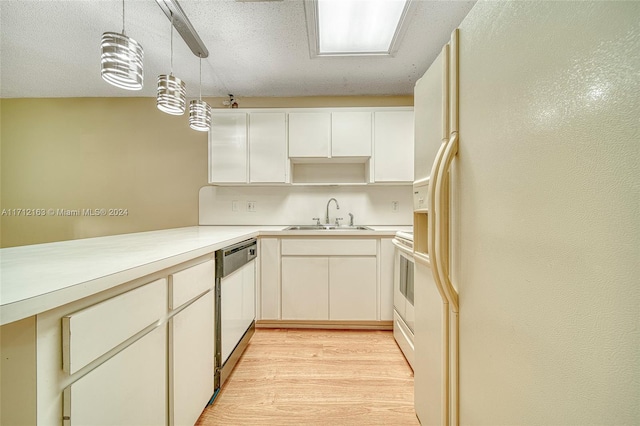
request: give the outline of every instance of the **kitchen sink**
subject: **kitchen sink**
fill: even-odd
[[[305,231],[325,230],[334,231],[372,231],[373,229],[369,227],[365,226],[346,226],[324,225],[296,225],[294,226],[290,226],[284,229],[286,231],[290,231],[294,230]]]

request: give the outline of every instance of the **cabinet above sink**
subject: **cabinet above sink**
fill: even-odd
[[[256,184],[301,184],[305,185],[346,184],[413,183],[413,107],[368,108],[222,109],[213,111],[212,126],[209,135],[209,183],[221,185]]]

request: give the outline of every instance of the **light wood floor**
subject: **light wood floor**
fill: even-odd
[[[318,330],[294,329],[257,329],[244,354],[213,404],[204,411],[196,425],[226,425],[418,425],[413,406],[413,373],[396,344],[391,331]]]

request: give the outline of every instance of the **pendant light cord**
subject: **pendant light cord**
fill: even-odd
[[[125,7],[124,0],[122,2],[122,34],[125,35]]]
[[[171,13],[171,17],[170,24],[171,26],[170,31],[171,29],[170,38],[170,50],[171,48],[170,55],[170,62],[171,60],[170,67],[170,74],[173,75],[173,13]]]
[[[199,74],[199,99],[201,102],[202,98],[202,94],[201,96],[202,88],[202,57],[203,56],[199,55],[199,69],[200,67]]]

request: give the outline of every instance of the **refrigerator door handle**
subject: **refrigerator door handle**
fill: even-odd
[[[440,275],[438,269],[438,260],[439,254],[437,251],[436,241],[438,241],[438,229],[436,225],[436,218],[438,215],[437,203],[435,189],[438,184],[438,176],[444,154],[449,141],[444,140],[439,149],[432,167],[428,191],[428,214],[427,219],[428,223],[427,236],[427,249],[431,266],[432,272],[436,286],[443,302],[447,302],[447,297],[442,283],[440,279]]]
[[[443,218],[449,218],[448,191],[443,187],[449,170],[458,150],[458,132],[453,132],[447,144],[439,167],[437,173],[436,184],[434,189],[436,210],[434,227],[436,231],[435,242],[435,250],[437,254],[435,259],[436,267],[443,290],[453,312],[458,313],[458,293],[451,283],[449,275],[448,266],[443,260],[447,253],[442,253],[449,248],[448,242],[449,236],[447,223]]]
[[[432,272],[436,286],[443,302],[447,303],[447,298],[443,284],[440,278],[438,258],[441,256],[436,243],[439,239],[439,229],[436,225],[436,218],[440,215],[435,190],[439,184],[438,181],[439,172],[449,139],[450,134],[449,125],[449,94],[450,84],[449,77],[450,47],[447,42],[442,49],[442,114],[442,143],[438,151],[432,167],[428,189],[427,246]]]

